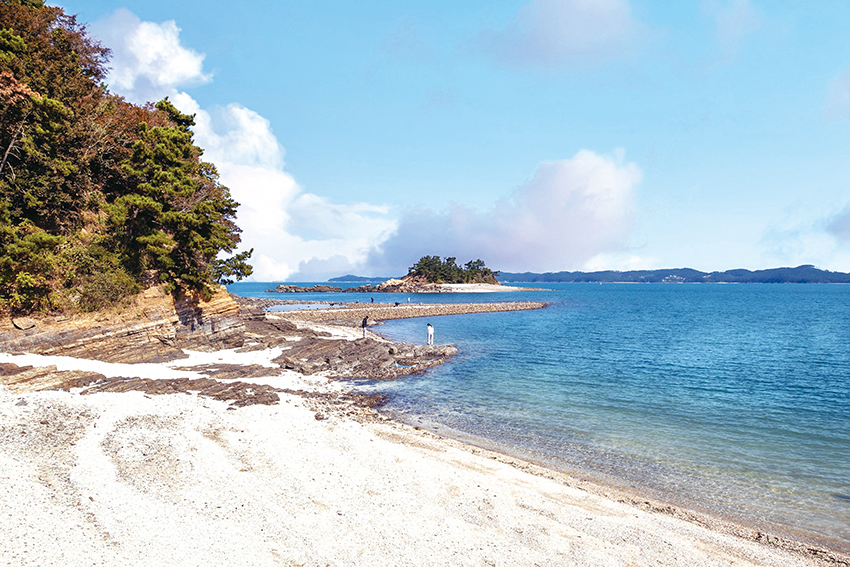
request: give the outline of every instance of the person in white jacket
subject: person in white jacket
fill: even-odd
[[[427,344],[429,345],[433,345],[434,343],[434,331],[433,327],[429,322],[427,325]]]

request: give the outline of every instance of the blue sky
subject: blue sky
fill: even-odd
[[[135,102],[170,96],[184,111],[198,113],[197,139],[239,202],[244,245],[255,249],[256,280],[315,279],[346,273],[399,276],[423,254],[477,258],[504,272],[691,267],[708,271],[744,267],[753,269],[810,263],[829,270],[850,270],[850,2],[821,0],[816,3],[746,0],[676,2],[628,0],[545,0],[489,2],[196,2],[69,0],[60,5],[90,25],[89,31],[114,51],[110,87]]]

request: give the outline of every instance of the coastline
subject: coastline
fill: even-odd
[[[405,561],[414,564],[596,565],[600,564],[789,565],[849,564],[844,556],[618,492],[597,483],[580,480],[524,460],[416,429],[356,404],[328,402],[348,388],[344,382],[285,371],[247,381],[276,387],[281,401],[273,405],[250,405],[231,412],[232,405],[195,394],[160,396],[137,392],[84,394],[84,388],[15,394],[0,386],[4,474],[17,489],[14,505],[3,504],[12,528],[2,541],[0,557],[13,561],[42,556],[20,554],[37,548],[36,540],[48,551],[41,563],[85,561],[99,553],[125,564],[146,564],[144,535],[198,558],[185,563],[275,564],[279,561],[309,564],[367,564]],[[274,356],[262,350],[240,361],[235,350],[197,355],[159,367],[202,374],[199,364],[248,364],[268,368]],[[353,340],[358,335],[351,325],[303,322],[322,333],[336,326],[338,335]],[[164,521],[175,533],[162,535],[158,522],[119,510],[130,505]],[[238,530],[244,543],[216,536],[220,530]],[[93,526],[95,539],[67,528]],[[56,444],[57,436],[73,440],[70,447]],[[95,463],[104,466],[93,481]]]
[[[747,521],[700,507],[691,502],[653,491],[644,486],[630,485],[622,480],[586,470],[580,470],[528,449],[515,447],[439,424],[415,423],[404,416],[383,412],[395,422],[410,428],[429,432],[474,454],[483,454],[492,459],[509,464],[532,474],[565,482],[586,492],[656,514],[660,514],[699,525],[720,533],[790,551],[822,560],[824,565],[850,565],[850,555],[833,542],[813,537],[809,534],[794,535],[776,526],[767,525],[757,526]]]

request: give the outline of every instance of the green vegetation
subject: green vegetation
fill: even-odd
[[[444,261],[438,256],[424,256],[413,266],[409,268],[408,275],[422,277],[431,283],[483,283],[498,284],[497,277],[500,272],[494,272],[485,266],[484,262],[479,259],[467,263],[462,267],[457,265],[455,257],[447,257]]]
[[[103,83],[109,51],[87,36],[84,27],[60,8],[45,6],[41,0],[0,0],[0,239],[0,311],[65,310],[94,310],[109,306],[147,286],[165,282],[174,293],[210,294],[215,282],[228,283],[250,274],[249,251],[219,260],[219,253],[231,253],[240,241],[235,219],[237,204],[219,181],[214,165],[201,161],[202,150],[192,143],[193,117],[182,114],[166,99],[154,105],[136,106],[109,92]]]

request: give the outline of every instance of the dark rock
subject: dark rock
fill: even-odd
[[[292,346],[279,357],[273,361],[284,368],[296,371],[306,375],[324,372],[338,378],[368,379],[387,380],[414,373],[439,364],[458,352],[454,346],[415,346],[401,343],[388,347],[387,343],[369,338],[361,338],[353,341],[334,339],[322,339],[305,337],[299,341],[291,343]]]
[[[90,394],[98,392],[115,392],[138,391],[153,395],[197,392],[199,396],[207,397],[222,401],[229,401],[234,407],[241,407],[258,404],[267,405],[275,405],[279,400],[278,389],[266,385],[250,384],[242,382],[233,382],[225,383],[210,378],[190,379],[184,378],[159,380],[135,378],[111,378],[83,391],[82,394]]]
[[[316,413],[315,415],[315,419],[318,421],[326,420],[327,419],[326,416],[320,413]]]

